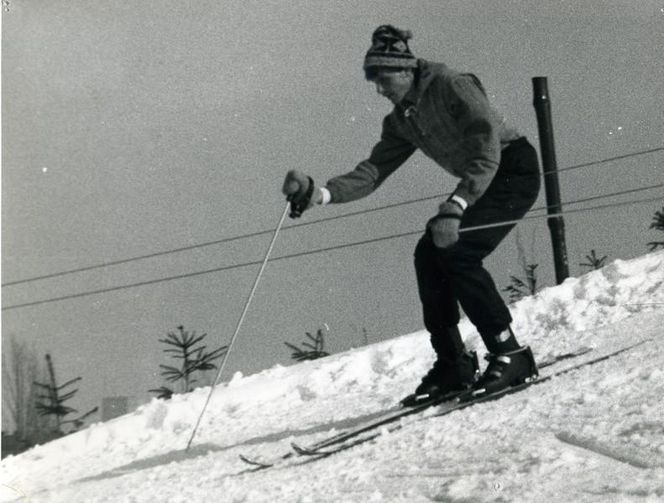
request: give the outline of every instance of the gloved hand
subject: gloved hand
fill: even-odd
[[[450,201],[446,201],[440,205],[438,214],[427,222],[427,228],[431,234],[435,246],[439,248],[448,248],[458,241],[459,237],[459,229],[460,223],[464,210],[457,204]]]
[[[291,170],[286,175],[282,189],[283,194],[287,196],[287,200],[291,203],[291,207],[290,218],[299,218],[303,212],[315,204],[319,204],[322,200],[322,196],[320,189],[316,188],[312,178],[297,170]]]

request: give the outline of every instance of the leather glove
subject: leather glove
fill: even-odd
[[[435,246],[439,248],[448,248],[457,242],[459,238],[459,227],[464,211],[458,203],[447,201],[440,205],[438,214],[427,223],[427,229],[429,230]]]
[[[292,218],[297,218],[301,216],[303,212],[312,206],[322,201],[322,196],[320,193],[320,189],[316,188],[312,178],[297,170],[292,170],[287,173],[284,181],[282,189],[283,194],[287,196],[287,200],[291,205],[291,211],[289,216]]]

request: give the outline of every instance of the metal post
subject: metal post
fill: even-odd
[[[547,210],[548,214],[558,216],[552,216],[547,219],[552,241],[556,279],[557,284],[562,283],[569,275],[569,270],[565,236],[564,221],[562,215],[562,208],[554,143],[551,115],[551,107],[546,77],[533,77],[534,100],[533,104],[536,111],[540,141],[541,155],[544,174],[544,180]]]

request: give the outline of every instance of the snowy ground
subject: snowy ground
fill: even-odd
[[[561,369],[639,341],[649,341],[612,359],[564,375],[497,401],[478,405],[441,417],[414,416],[403,421],[401,429],[385,433],[373,441],[317,461],[295,456],[287,464],[256,472],[238,459],[240,453],[268,458],[288,451],[290,440],[306,445],[388,407],[413,388],[432,360],[424,331],[311,362],[288,367],[276,367],[251,376],[235,378],[215,391],[192,449],[183,450],[209,389],[202,389],[166,402],[155,400],[131,414],[1,461],[0,501],[61,502],[416,502],[664,502],[664,251],[630,261],[617,261],[601,270],[546,290],[513,306],[516,331],[540,361],[587,346],[594,350],[578,359],[561,362],[547,371]],[[469,324],[461,326],[469,346],[483,351],[477,335]]]

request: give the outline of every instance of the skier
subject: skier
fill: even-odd
[[[312,178],[297,170],[287,172],[282,189],[291,205],[290,217],[296,218],[313,205],[344,203],[367,196],[375,190],[418,149],[460,180],[451,196],[440,204],[438,213],[428,221],[425,233],[415,248],[414,261],[425,326],[437,358],[431,370],[423,377],[414,394],[403,400],[408,406],[424,398],[452,395],[472,388],[477,393],[490,393],[520,383],[538,373],[530,347],[519,345],[510,326],[512,318],[489,273],[482,265],[482,260],[489,255],[514,227],[513,223],[460,232],[466,228],[520,220],[535,202],[541,185],[536,150],[493,109],[477,76],[455,71],[443,64],[415,58],[408,45],[412,33],[384,24],[372,33],[372,44],[364,59],[365,79],[375,84],[377,92],[391,101],[395,106],[383,121],[381,138],[368,157],[348,173],[331,179],[323,186],[316,186]],[[476,355],[466,350],[457,325],[460,319],[459,304],[478,331],[488,351],[486,370],[480,377]]]

